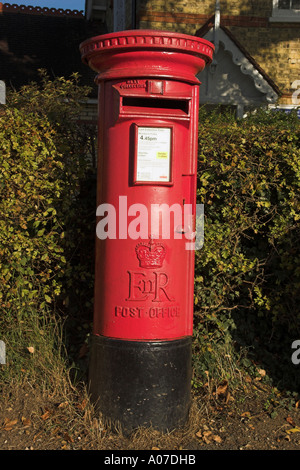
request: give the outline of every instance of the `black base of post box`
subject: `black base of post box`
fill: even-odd
[[[162,431],[169,431],[185,424],[187,420],[190,406],[191,376],[191,336],[177,340],[144,342],[113,339],[101,336],[94,336],[92,342],[89,374],[90,396],[97,410],[112,423],[118,423],[124,431],[131,431],[140,426],[152,427]]]

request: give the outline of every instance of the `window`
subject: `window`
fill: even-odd
[[[292,9],[299,10],[300,8],[300,0],[278,0],[278,9],[286,9],[290,10]]]
[[[269,21],[293,22],[297,22],[300,21],[300,0],[273,0],[273,7],[272,16]]]

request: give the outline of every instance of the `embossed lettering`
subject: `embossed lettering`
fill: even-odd
[[[180,311],[179,307],[173,306],[175,307],[151,307],[149,310],[149,317],[152,318],[162,318],[179,317],[179,313]]]
[[[141,80],[134,79],[130,80],[127,80],[127,81],[120,84],[120,88],[122,89],[135,88],[145,88],[146,86],[146,82],[145,80]]]
[[[139,318],[141,317],[141,313],[143,309],[144,308],[132,307],[128,307],[116,306],[115,309],[115,316],[126,318]]]
[[[166,286],[168,285],[169,281],[167,274],[163,273],[153,272],[154,275],[156,280],[155,285],[155,297],[152,301],[159,301],[164,300],[166,299],[161,299],[161,295],[164,294],[167,300],[171,301],[175,299],[170,298],[166,290]]]
[[[167,291],[167,287],[169,283],[169,279],[167,274],[163,272],[156,272],[156,271],[149,273],[150,272],[145,273],[141,272],[127,271],[129,276],[129,295],[126,300],[143,301],[147,300],[152,296],[152,302],[170,301],[174,300]]]
[[[123,306],[117,305],[119,306],[115,306],[115,317],[126,319],[134,318],[136,319],[147,318],[151,319],[168,318],[174,318],[180,316],[180,306],[158,307],[152,307],[148,308],[139,306],[140,307],[131,307]]]

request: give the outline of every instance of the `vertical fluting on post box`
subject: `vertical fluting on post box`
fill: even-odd
[[[94,318],[89,377],[91,397],[105,417],[121,424],[124,429],[131,430],[139,426],[152,426],[161,430],[170,430],[185,423],[189,412],[191,377],[191,349],[193,322],[194,255],[190,236],[195,232],[199,82],[196,76],[212,60],[213,44],[196,37],[161,31],[135,30],[108,34],[89,39],[80,45],[82,60],[97,73],[96,81],[99,85],[97,215],[95,273],[95,295]]]

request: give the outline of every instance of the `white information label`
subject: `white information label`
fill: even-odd
[[[136,181],[155,182],[170,182],[170,176],[171,128],[138,127],[138,131],[136,176]]]

